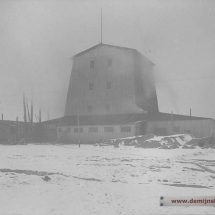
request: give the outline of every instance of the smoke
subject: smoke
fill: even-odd
[[[146,113],[146,111],[145,111],[135,103],[135,101],[131,99],[123,99],[122,107],[122,111],[123,110],[127,113]]]
[[[156,67],[154,69],[154,75],[156,88],[159,106],[160,108],[161,106],[161,111],[167,112],[174,111],[175,113],[179,113],[179,107],[178,100],[179,102],[179,97],[174,87],[174,82],[172,82],[171,83],[170,78],[165,77],[165,72],[163,72]]]

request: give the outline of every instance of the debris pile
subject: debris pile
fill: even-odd
[[[179,134],[168,136],[158,136],[151,134],[146,134],[148,135],[143,135],[124,138],[114,139],[105,140],[95,144],[97,146],[112,146],[116,147],[127,146],[133,146],[137,148],[149,148],[170,149],[174,149],[178,148],[189,149],[193,149],[197,147],[206,148],[215,148],[215,145],[214,138],[212,137],[196,138],[190,134]]]

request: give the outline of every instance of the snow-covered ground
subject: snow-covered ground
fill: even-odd
[[[159,196],[215,196],[215,149],[203,149],[199,147],[192,149],[185,149],[179,148],[170,150],[154,148],[137,148],[129,146],[123,146],[118,148],[111,146],[104,146],[82,145],[80,149],[77,145],[41,145],[28,144],[28,145],[0,146],[0,215],[12,214],[34,215],[63,214],[73,215],[80,214],[88,215],[95,214],[99,215],[138,214],[215,214],[215,207],[163,207],[159,206]],[[51,180],[47,181],[43,180],[45,175],[49,176]]]

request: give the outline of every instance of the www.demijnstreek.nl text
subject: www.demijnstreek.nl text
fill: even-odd
[[[204,198],[206,199],[193,199],[187,200],[183,199],[171,200],[172,203],[175,204],[187,203],[194,204],[198,203],[209,204],[213,204],[215,203],[215,199],[208,199]]]
[[[160,206],[214,206],[215,208],[215,196],[194,196],[196,197],[190,196],[182,196],[178,197],[174,196],[161,196],[160,199]]]

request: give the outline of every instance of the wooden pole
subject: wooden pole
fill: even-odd
[[[17,125],[16,139],[17,144],[19,140],[19,132],[18,121],[18,117],[16,117]]]
[[[77,110],[77,114],[78,128],[78,137],[79,149],[80,147],[80,131],[79,128],[80,130],[79,126],[80,122],[79,124],[79,118],[78,105],[78,99],[76,105]]]
[[[35,113],[36,122],[38,123],[39,122],[36,114]]]
[[[172,135],[173,133],[173,123],[174,125],[173,116],[173,112],[172,110],[171,117],[172,129]]]
[[[25,124],[27,120],[26,113],[26,102],[25,95],[23,92],[23,104],[24,118],[24,119]]]
[[[190,111],[190,135],[191,133],[191,125],[192,121],[191,116],[191,108]]]
[[[28,116],[28,122],[30,122],[30,112],[29,111],[27,97],[26,99],[26,104]]]

